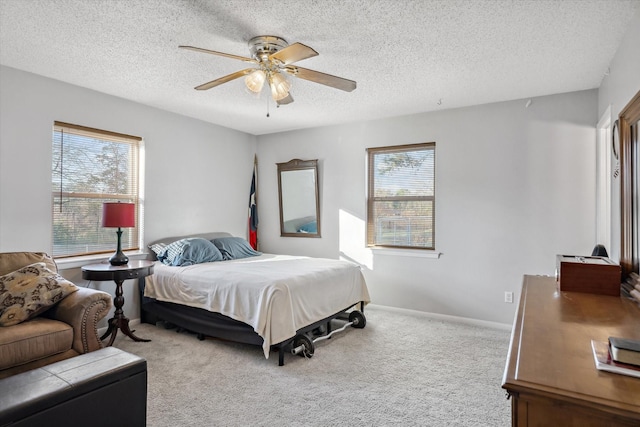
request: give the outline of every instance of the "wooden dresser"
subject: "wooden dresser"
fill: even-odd
[[[564,427],[611,426],[640,426],[640,378],[596,370],[591,347],[591,340],[607,341],[609,336],[616,336],[640,339],[640,307],[631,301],[620,297],[574,292],[559,292],[555,278],[545,276],[525,276],[518,312],[514,323],[502,388],[506,389],[512,401],[512,426],[560,426]]]

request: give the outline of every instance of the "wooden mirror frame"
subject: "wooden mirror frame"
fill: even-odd
[[[631,129],[640,121],[640,90],[631,100],[619,115],[620,149],[620,172],[621,186],[620,190],[621,206],[621,241],[620,262],[622,269],[622,278],[624,282],[631,272],[639,273],[640,263],[639,243],[638,229],[634,237],[634,230],[640,223],[640,213],[638,207],[634,207],[634,198],[640,198],[640,186],[638,180],[638,174],[640,170],[640,141],[638,137],[639,130],[635,130],[635,139]]]
[[[278,185],[279,199],[280,215],[281,237],[300,237],[317,238],[321,237],[320,207],[319,196],[318,167],[318,159],[308,160],[293,159],[285,163],[277,163],[278,175]],[[289,219],[285,222],[283,204],[283,195],[282,176],[283,172],[305,171],[306,170],[312,170],[314,175],[315,199],[315,208],[316,232],[293,232],[289,230],[285,230],[285,223],[289,221],[293,221],[293,219]]]

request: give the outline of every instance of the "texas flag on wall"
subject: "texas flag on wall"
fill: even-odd
[[[257,238],[258,216],[256,199],[257,179],[257,158],[254,158],[254,166],[249,199],[249,216],[248,220],[249,226],[249,242],[253,249],[257,250],[258,243]]]

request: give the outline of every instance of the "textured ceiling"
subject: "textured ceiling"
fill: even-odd
[[[598,87],[634,13],[640,8],[640,0],[432,0],[0,0],[0,64],[9,66],[256,135],[312,127],[588,89]],[[358,89],[349,93],[295,78],[291,92],[296,102],[276,109],[271,101],[267,118],[268,98],[251,96],[240,79],[206,91],[194,91],[195,86],[247,67],[245,63],[233,59],[180,49],[177,45],[189,45],[249,57],[247,41],[257,35],[275,35],[313,47],[320,55],[295,64],[357,81]]]

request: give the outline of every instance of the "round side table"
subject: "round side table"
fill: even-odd
[[[119,328],[126,335],[135,341],[140,341],[147,342],[151,340],[140,338],[134,335],[129,326],[129,320],[124,314],[123,309],[124,301],[122,285],[125,280],[142,278],[153,274],[154,261],[145,260],[130,260],[127,265],[115,266],[108,263],[91,264],[82,267],[82,276],[84,280],[99,281],[114,281],[116,284],[116,296],[114,299],[115,312],[113,317],[108,321],[108,328],[105,334],[100,339],[104,340],[110,335],[107,346],[112,346]]]

